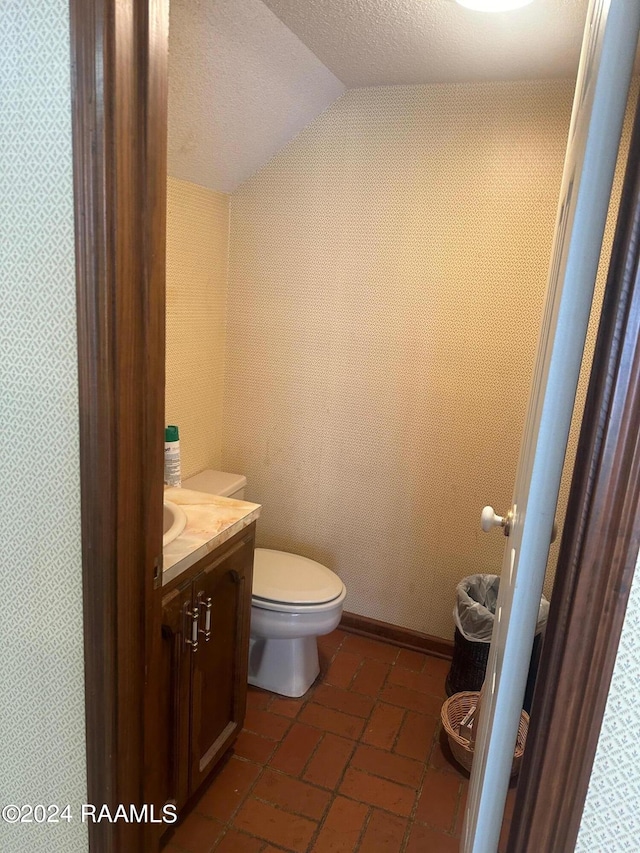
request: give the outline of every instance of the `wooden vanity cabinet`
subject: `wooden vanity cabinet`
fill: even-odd
[[[231,745],[243,726],[246,703],[248,655],[255,524],[251,525],[173,581],[162,598],[163,620],[163,665],[167,702],[165,708],[160,710],[165,716],[168,735],[165,780],[165,801],[175,801],[179,810],[199,787]]]

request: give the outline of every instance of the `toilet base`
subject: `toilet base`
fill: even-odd
[[[306,693],[320,673],[316,635],[301,638],[285,639],[266,639],[253,636],[250,641],[248,682],[252,685],[288,697],[297,698]]]

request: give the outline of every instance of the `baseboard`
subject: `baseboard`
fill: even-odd
[[[429,654],[436,657],[448,659],[452,658],[454,645],[452,641],[364,616],[348,612],[343,612],[340,627],[345,631],[375,639],[381,639],[400,647]]]

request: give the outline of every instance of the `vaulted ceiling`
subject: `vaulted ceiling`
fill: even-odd
[[[448,0],[178,0],[171,0],[169,84],[169,174],[221,191],[232,192],[346,90],[351,87],[575,76],[588,0],[533,0],[532,5],[508,13],[492,14],[472,12]]]
[[[480,13],[465,9],[452,0],[299,0],[264,0],[265,4],[290,28],[345,85],[352,87],[505,79],[528,79],[542,77],[568,77],[576,74],[588,0],[536,0],[526,7],[503,14]]]

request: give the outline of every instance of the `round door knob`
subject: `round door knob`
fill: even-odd
[[[488,532],[494,527],[504,527],[506,523],[506,518],[497,515],[492,506],[486,506],[482,509],[480,526],[483,531]]]

